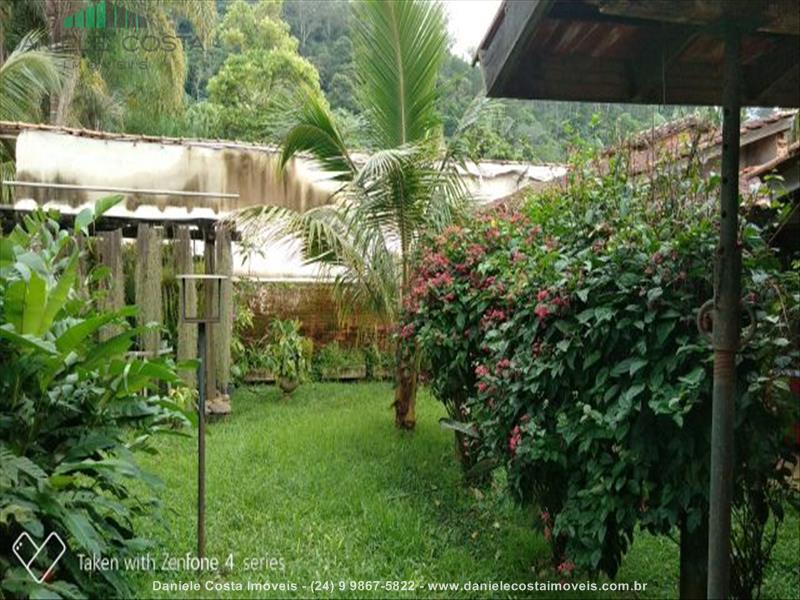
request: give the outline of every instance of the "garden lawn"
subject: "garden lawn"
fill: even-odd
[[[420,584],[448,582],[533,582],[556,578],[547,569],[549,549],[536,527],[536,512],[515,507],[503,493],[501,480],[483,493],[464,486],[454,457],[452,433],[440,429],[437,419],[445,413],[440,405],[423,392],[418,403],[418,425],[414,434],[396,431],[390,406],[393,391],[388,383],[342,384],[305,384],[287,401],[272,387],[242,389],[233,398],[234,414],[209,425],[207,437],[207,499],[206,556],[219,558],[220,570],[199,575],[179,570],[136,573],[141,596],[206,597],[212,594],[202,587],[196,592],[159,591],[153,582],[241,583],[245,589],[214,594],[229,597],[305,597],[316,595],[323,597],[549,597],[555,593],[471,592],[438,592],[418,588],[414,593],[349,590],[349,581],[410,581]],[[143,457],[144,466],[163,480],[161,516],[142,523],[140,533],[156,541],[152,553],[159,569],[165,555],[181,557],[196,550],[196,438],[166,437],[158,442],[159,455]],[[616,581],[648,583],[646,593],[589,594],[584,597],[667,597],[676,595],[678,551],[673,541],[641,534],[626,559]],[[784,526],[764,591],[766,596],[778,598],[800,597],[800,544],[797,517],[793,512]],[[247,581],[297,584],[298,591],[247,591]],[[348,591],[312,593],[314,581],[347,582]],[[224,564],[232,554],[233,568]]]

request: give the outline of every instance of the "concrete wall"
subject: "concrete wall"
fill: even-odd
[[[277,205],[303,210],[326,203],[335,186],[326,175],[314,169],[310,161],[295,158],[288,166],[284,177],[278,171],[278,152],[274,148],[207,142],[159,143],[120,139],[95,138],[50,131],[28,130],[20,132],[16,142],[17,179],[23,181],[185,191],[239,194],[239,199],[222,199],[141,194],[127,194],[126,207],[132,211],[140,206],[179,207],[190,209],[206,208],[218,213],[227,213],[237,209],[255,205]],[[98,192],[20,188],[17,198],[29,197],[41,202],[53,200],[77,206],[106,196],[109,192]]]

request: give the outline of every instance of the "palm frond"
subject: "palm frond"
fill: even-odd
[[[115,130],[123,120],[124,114],[124,108],[120,99],[113,93],[109,91],[108,86],[99,69],[94,68],[86,59],[81,59],[75,89],[70,107],[70,121],[72,125],[83,126],[98,130]]]
[[[45,34],[41,31],[32,31],[25,35],[5,62],[0,67],[0,120],[35,122],[41,118],[41,108],[44,97],[59,90],[62,84],[65,65],[64,55],[57,51],[53,51],[41,46]]]
[[[296,122],[283,139],[280,164],[282,169],[292,157],[302,152],[309,152],[327,172],[336,174],[334,178],[345,181],[351,179],[355,171],[355,167],[347,149],[330,113],[319,95],[311,92],[303,93],[304,99],[298,112]]]
[[[359,101],[368,117],[368,123],[377,148],[392,148],[423,140],[438,124],[436,109],[436,85],[439,68],[446,54],[446,33],[443,9],[439,2],[366,0],[354,4],[355,17],[354,42]]]

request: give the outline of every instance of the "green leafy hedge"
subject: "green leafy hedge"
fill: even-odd
[[[0,448],[0,597],[128,597],[132,594],[123,573],[115,571],[85,572],[80,569],[78,554],[119,559],[142,552],[148,543],[135,535],[135,517],[152,513],[152,500],[143,492],[134,493],[134,479],[153,486],[158,482],[138,468],[133,452],[148,449],[148,437],[159,431],[176,432],[175,426],[186,423],[186,415],[158,390],[162,383],[181,386],[173,365],[163,360],[136,360],[125,357],[140,329],[129,328],[127,320],[133,308],[114,313],[98,312],[93,301],[75,291],[83,285],[78,268],[77,233],[85,233],[92,220],[117,199],[111,199],[78,216],[75,232],[65,231],[43,213],[36,213],[7,237],[0,238]],[[66,553],[40,583],[31,578],[12,552],[12,542],[25,531],[38,545],[53,531],[65,541]],[[38,574],[46,573],[59,548],[53,543],[38,554],[31,568]],[[101,328],[114,323],[116,335],[100,341]],[[103,276],[99,269],[89,279]]]
[[[713,187],[690,177],[667,192],[617,176],[578,172],[567,189],[530,199],[519,211],[500,208],[433,238],[421,260],[400,337],[417,340],[429,357],[433,390],[456,420],[472,423],[457,432],[469,467],[483,462],[504,465],[517,496],[540,504],[543,534],[552,542],[555,564],[568,573],[576,566],[615,574],[638,526],[654,533],[667,533],[679,525],[687,532],[697,532],[707,513],[712,352],[694,324],[698,308],[712,296],[712,268],[717,233]],[[741,507],[756,489],[762,506],[761,519],[782,518],[786,469],[775,468],[781,457],[791,461],[782,439],[792,415],[787,383],[776,372],[798,363],[797,344],[788,328],[800,315],[800,276],[796,270],[784,270],[753,224],[742,226],[745,295],[759,322],[755,337],[739,355],[736,430],[736,504]]]

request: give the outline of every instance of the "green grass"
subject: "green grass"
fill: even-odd
[[[219,570],[199,575],[191,572],[142,572],[135,575],[141,596],[207,597],[210,592],[154,592],[153,581],[176,582],[281,582],[297,584],[296,593],[230,590],[217,595],[229,597],[313,596],[310,586],[314,581],[339,581],[488,582],[532,582],[549,580],[547,544],[534,528],[536,513],[514,506],[503,492],[499,478],[492,489],[479,493],[464,486],[454,457],[452,433],[439,429],[442,407],[423,392],[419,400],[418,425],[414,434],[395,430],[390,409],[391,386],[387,384],[306,384],[286,401],[270,386],[243,390],[234,397],[234,415],[210,425],[207,437],[207,556],[219,558]],[[195,551],[196,439],[169,437],[158,442],[160,454],[143,458],[145,467],[162,477],[164,510],[142,523],[141,534],[157,542],[152,552],[160,568],[164,555],[181,556]],[[677,584],[677,546],[668,539],[639,535],[616,580],[647,582],[647,594],[611,594],[607,597],[674,597]],[[777,599],[800,595],[798,519],[793,514],[784,528],[764,592]],[[386,597],[387,591],[349,591],[317,594],[324,597]],[[459,592],[457,597],[506,597],[535,595],[509,592]],[[393,594],[400,597],[438,596],[426,590]],[[246,561],[275,560],[271,569],[262,563],[248,570]],[[230,554],[235,561],[232,570],[224,565]],[[439,592],[438,597],[452,597],[454,592]]]

